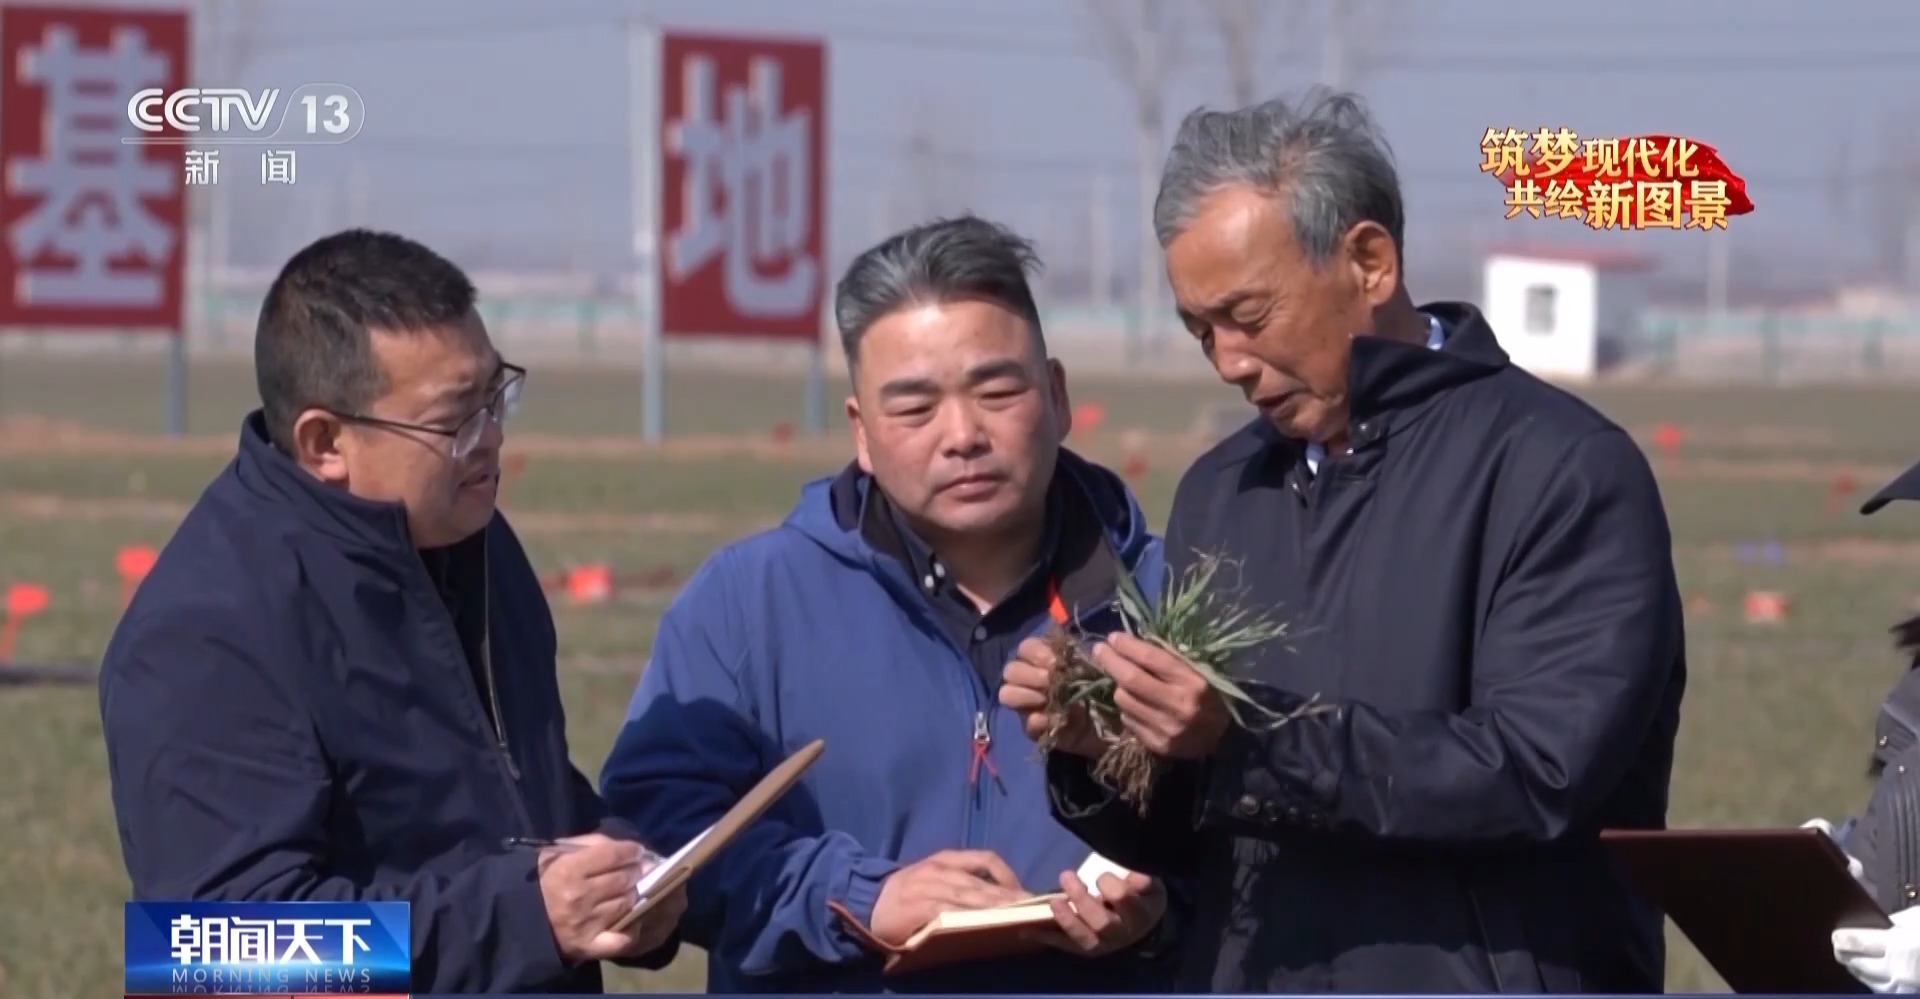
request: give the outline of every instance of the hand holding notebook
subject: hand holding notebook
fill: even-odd
[[[898,869],[886,878],[874,906],[870,928],[873,935],[888,943],[902,944],[942,912],[953,910],[971,911],[992,910],[1027,900],[1031,894],[1023,890],[1016,875],[1001,857],[988,850],[945,850]]]
[[[1034,928],[1035,938],[1054,948],[1087,957],[1100,956],[1130,946],[1149,934],[1165,914],[1167,899],[1163,884],[1154,879],[1124,870],[1096,854],[1076,873],[1061,876],[1061,890],[1049,902],[1056,925]]]
[[[929,871],[914,879],[925,884],[945,884],[953,892],[967,891],[970,899],[1000,902],[958,909],[949,903],[932,907],[938,913],[927,918],[921,891],[936,895],[941,888],[913,888],[906,882],[895,893],[903,904],[894,912],[876,904],[873,930],[860,925],[843,909],[837,910],[852,930],[887,956],[886,973],[893,975],[963,961],[1005,958],[1053,947],[1089,957],[1136,942],[1158,922],[1165,909],[1164,891],[1152,880],[1126,871],[1099,855],[1092,855],[1077,872],[1062,876],[1062,891],[1033,895],[1018,889],[1012,873],[996,856],[988,862],[975,851],[945,851],[938,863],[920,862],[889,877],[888,882],[922,864]]]

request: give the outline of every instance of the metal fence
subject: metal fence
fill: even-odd
[[[1641,314],[1631,328],[1607,336],[1600,363],[1602,378],[1625,379],[1652,377],[1769,383],[1850,380],[1920,380],[1920,314],[1858,317],[1754,311],[1721,313],[1651,311]],[[638,367],[640,354],[638,311],[632,299],[591,295],[493,294],[482,297],[483,316],[501,349],[541,361]],[[1211,378],[1211,372],[1172,317],[1142,325],[1133,309],[1079,306],[1047,309],[1044,320],[1052,350],[1076,369],[1172,377]],[[202,301],[187,336],[188,351],[197,356],[243,356],[250,352],[259,296],[229,293]],[[673,340],[671,359],[715,364],[802,365],[805,354],[789,344],[760,345],[746,340]],[[76,336],[27,332],[0,338],[0,349],[38,353],[136,353],[161,348],[157,338],[141,335]],[[823,340],[832,355],[834,345],[823,318]]]

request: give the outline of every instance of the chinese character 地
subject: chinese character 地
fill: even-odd
[[[686,168],[679,195],[682,207],[680,225],[668,241],[668,266],[675,281],[683,280],[721,255],[724,295],[742,317],[789,318],[811,308],[821,265],[806,249],[813,215],[810,190],[810,111],[781,112],[781,68],[776,60],[754,59],[746,87],[726,87],[719,100],[725,116],[716,119],[716,66],[708,57],[690,56],[684,68],[684,113],[665,132],[670,151],[685,160]],[[784,266],[784,273],[769,277],[763,272]],[[716,196],[725,209],[716,213]]]
[[[261,157],[261,184],[282,183],[290,185],[295,184],[295,150],[265,150]]]
[[[313,927],[338,927],[338,964],[353,965],[357,954],[372,949],[358,930],[371,925],[371,919],[250,919],[242,917],[198,917],[182,914],[171,922],[170,952],[178,964],[284,964],[294,962],[327,963],[313,947],[317,939],[324,944],[327,939]]]
[[[190,185],[199,186],[217,184],[218,180],[219,150],[187,150],[184,157],[185,171],[185,182]]]
[[[50,253],[73,261],[61,269],[27,264],[18,284],[22,304],[152,307],[165,298],[161,267],[175,248],[175,235],[144,204],[141,198],[167,196],[174,188],[169,166],[146,159],[142,147],[119,142],[123,116],[119,95],[166,81],[169,66],[164,54],[149,47],[144,31],[129,26],[116,29],[109,47],[81,47],[71,26],[49,26],[38,45],[23,48],[21,74],[25,82],[41,85],[46,95],[41,154],[11,163],[8,182],[20,194],[40,200],[9,228],[8,241],[16,258],[28,262]],[[138,258],[141,266],[111,267],[111,261]]]

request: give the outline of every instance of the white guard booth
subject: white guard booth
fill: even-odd
[[[1550,381],[1579,383],[1593,379],[1631,331],[1645,303],[1645,274],[1653,268],[1650,257],[1618,249],[1536,246],[1493,247],[1484,258],[1481,308],[1513,363]]]

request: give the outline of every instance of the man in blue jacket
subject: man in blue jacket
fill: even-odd
[[[256,335],[256,370],[263,407],[246,418],[236,455],[179,526],[118,626],[104,659],[99,689],[114,807],[135,900],[402,901],[410,905],[413,992],[601,992],[601,959],[661,968],[677,950],[672,935],[685,898],[669,900],[628,933],[608,930],[630,907],[644,852],[606,818],[592,784],[570,763],[556,678],[554,622],[523,549],[495,507],[503,422],[519,403],[525,372],[499,358],[475,310],[475,288],[454,264],[400,236],[353,230],[321,239],[291,258],[266,295]]]
[[[858,459],[840,475],[808,484],[784,525],[719,550],[667,610],[626,724],[602,773],[608,807],[664,850],[677,848],[711,824],[776,763],[816,737],[828,746],[800,784],[693,878],[685,936],[710,952],[708,990],[716,992],[1124,992],[1165,990],[1171,981],[1167,887],[1141,875],[1099,878],[1097,901],[1073,875],[1092,851],[1051,818],[1041,760],[1020,738],[1019,720],[995,703],[1001,669],[1021,639],[1046,627],[1052,611],[1108,616],[1121,572],[1156,591],[1161,552],[1132,496],[1114,475],[1060,448],[1070,417],[1062,367],[1047,357],[1027,273],[1034,261],[1027,243],[996,225],[966,217],[898,234],[857,258],[837,288],[836,314],[855,387],[847,406]],[[942,911],[985,907],[1056,889],[1067,892],[1039,954],[941,967],[906,976],[883,976],[881,957]]]

